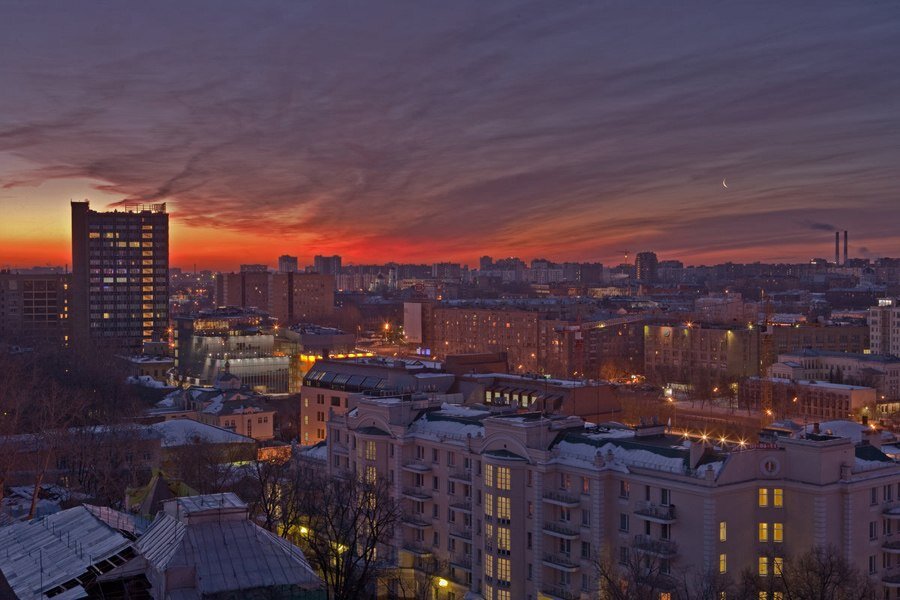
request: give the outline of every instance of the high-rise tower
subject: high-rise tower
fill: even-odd
[[[131,205],[111,212],[99,212],[90,209],[89,202],[72,202],[72,249],[71,324],[74,343],[83,347],[92,343],[132,351],[140,351],[143,342],[164,339],[168,324],[169,279],[168,218],[165,204]]]

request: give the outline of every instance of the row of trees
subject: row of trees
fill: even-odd
[[[664,572],[663,561],[638,552],[631,552],[623,563],[606,557],[596,563],[601,600],[658,600],[665,593],[672,600],[719,600],[724,597],[735,600],[758,600],[762,598],[789,600],[876,600],[876,591],[869,578],[843,557],[838,549],[831,547],[816,547],[797,555],[785,558],[766,576],[759,575],[758,570],[746,569],[736,578],[720,573],[717,568],[706,571],[678,571]],[[773,557],[769,557],[769,565],[777,565]]]

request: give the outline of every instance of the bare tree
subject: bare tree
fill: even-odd
[[[399,506],[392,498],[387,483],[382,480],[368,481],[352,477],[342,478],[322,474],[309,476],[296,492],[296,502],[304,524],[300,544],[308,559],[326,582],[328,598],[332,600],[352,600],[364,597],[373,590],[380,576],[384,574],[385,557],[378,555],[387,551],[401,514]]]
[[[436,600],[439,596],[441,586],[440,581],[449,575],[449,563],[439,559],[433,554],[416,557],[410,568],[398,573],[395,579],[397,583],[396,591],[389,594],[389,598],[401,598],[411,600]]]
[[[629,548],[618,560],[607,554],[594,563],[599,582],[599,600],[658,600],[662,592],[671,593],[673,598],[677,598],[678,580],[667,573],[666,563],[656,555]]]
[[[802,554],[777,561],[774,556],[768,557],[770,566],[768,575],[761,575],[756,571],[744,571],[738,597],[747,600],[759,598],[759,592],[779,592],[785,600],[818,600],[824,598],[835,600],[874,600],[876,596],[874,588],[868,577],[843,557],[837,548],[828,546],[813,548]]]

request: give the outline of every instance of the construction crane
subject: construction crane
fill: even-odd
[[[623,250],[616,250],[616,252],[623,253],[624,255],[624,261],[626,262],[628,261],[628,257],[630,253],[631,252],[627,249]]]

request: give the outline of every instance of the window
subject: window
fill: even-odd
[[[877,488],[871,488],[870,491],[870,504],[873,505],[877,504]]]
[[[589,542],[581,541],[581,558],[586,559],[591,559],[591,548]]]
[[[758,538],[759,542],[768,542],[769,538],[769,534],[768,523],[762,522],[758,524]]]
[[[670,505],[671,501],[671,490],[663,488],[661,491],[661,503],[664,507]]]
[[[497,499],[497,515],[498,520],[504,520],[508,521],[510,518],[510,499],[506,497],[498,496]]]
[[[719,539],[721,543],[727,541],[727,522],[723,521],[719,523]]]
[[[559,520],[563,522],[569,522],[571,519],[571,513],[570,509],[564,507],[560,507],[559,510],[560,517]]]
[[[484,493],[484,512],[487,517],[493,517],[493,495],[489,493]]]
[[[496,532],[497,534],[497,545],[498,553],[508,555],[510,551],[510,529],[505,527],[498,527]]]
[[[494,469],[493,465],[487,464],[484,467],[484,483],[485,487],[494,487]]]
[[[494,557],[489,554],[485,554],[484,559],[484,572],[486,577],[493,578],[493,565]]]
[[[502,490],[510,490],[510,469],[507,467],[497,467],[496,471],[497,481],[496,488]]]
[[[628,548],[623,546],[619,548],[619,564],[628,564]]]
[[[560,490],[568,490],[571,485],[571,478],[570,474],[562,473],[560,475]]]
[[[436,464],[437,463],[439,462],[439,453],[437,449],[432,449],[432,462]]]
[[[870,555],[868,559],[868,570],[869,574],[874,574],[877,572],[876,557],[875,555]]]
[[[783,489],[779,488],[775,488],[773,491],[773,506],[777,508],[783,508]]]
[[[526,543],[527,550],[532,548],[532,532],[527,532]]]
[[[760,556],[758,559],[758,576],[769,576],[769,558],[765,556]]]
[[[783,557],[773,557],[773,571],[774,575],[779,576],[783,575],[783,565],[784,561]]]
[[[759,488],[758,495],[758,507],[768,507],[769,503],[768,490],[767,488]]]
[[[723,553],[719,555],[719,571],[722,575],[727,572],[727,554]]]
[[[339,407],[340,405],[340,397],[336,396],[332,396],[330,399],[331,406],[335,407]]]
[[[581,489],[582,487],[582,494],[589,494],[590,490],[590,480],[586,477],[582,477],[581,480],[582,484]]]
[[[366,455],[366,459],[371,461],[376,459],[376,443],[373,441],[367,441],[366,444],[365,451]]]
[[[581,513],[581,523],[583,527],[589,527],[590,525],[590,513],[586,510],[582,510]]]
[[[629,515],[624,513],[620,513],[620,519],[619,530],[625,532],[629,532]]]
[[[869,540],[873,540],[877,538],[877,523],[873,521],[869,521]]]
[[[625,499],[629,498],[630,492],[630,484],[625,481],[620,481],[619,492],[619,497]]]
[[[772,533],[773,537],[773,541],[777,543],[783,543],[783,523],[773,523],[773,529]]]

